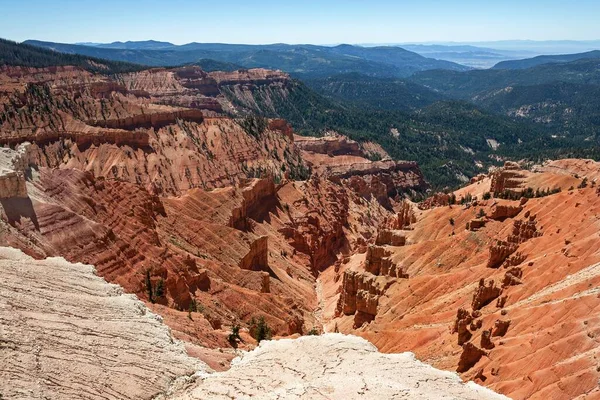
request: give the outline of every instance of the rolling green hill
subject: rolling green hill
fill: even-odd
[[[365,107],[382,110],[398,110],[407,111],[414,110],[443,99],[445,97],[423,86],[401,79],[388,79],[371,77],[354,73],[334,76],[328,78],[305,80],[306,84],[318,93],[330,98],[347,102],[360,107]]]
[[[497,90],[512,86],[528,86],[551,83],[562,82],[581,84],[600,84],[600,59],[583,59],[572,62],[555,64],[545,64],[526,69],[510,70],[505,69],[477,70],[463,72],[440,70],[423,71],[415,74],[409,79],[411,82],[423,85],[442,94],[457,98],[470,99],[476,96],[485,94],[492,90]]]

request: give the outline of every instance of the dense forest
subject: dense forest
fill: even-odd
[[[67,65],[78,66],[93,72],[112,73],[120,73],[138,71],[146,68],[145,67],[130,63],[93,58],[75,54],[69,54],[61,53],[51,50],[24,44],[19,44],[15,42],[3,39],[0,39],[0,65],[8,65],[32,67],[40,67],[63,66]]]
[[[598,150],[578,138],[556,137],[553,130],[531,121],[490,113],[464,101],[439,101],[415,111],[385,110],[361,107],[342,101],[323,97],[299,81],[292,81],[285,96],[278,96],[274,93],[263,93],[260,88],[254,92],[255,108],[248,111],[270,117],[282,117],[289,121],[300,134],[317,135],[329,130],[335,130],[359,141],[371,141],[380,143],[393,159],[417,160],[433,188],[454,187],[470,177],[487,170],[488,166],[501,164],[502,159],[527,159],[540,162],[547,157],[576,156],[595,157]],[[239,101],[232,90],[222,87],[223,92],[235,103]],[[248,103],[238,104],[246,108]]]

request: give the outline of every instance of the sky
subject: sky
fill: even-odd
[[[246,43],[251,44],[286,43],[339,44],[434,42],[469,42],[524,39],[533,40],[589,40],[600,39],[600,0],[477,0],[439,0],[435,1],[419,0],[406,1],[402,0],[325,0],[317,1],[229,0],[225,1],[175,0],[168,1],[142,0],[0,0],[0,37],[17,41],[32,39],[69,43],[82,42],[104,42],[151,39],[181,44],[192,42]]]

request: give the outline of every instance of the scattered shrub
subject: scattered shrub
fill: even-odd
[[[242,341],[242,340],[239,333],[240,331],[240,325],[238,324],[234,324],[231,329],[231,332],[228,337],[228,340],[233,347],[237,347],[237,343]]]
[[[260,316],[258,319],[252,318],[250,322],[250,334],[259,344],[263,340],[271,340],[272,335],[271,329],[266,322],[263,316]]]
[[[308,336],[316,336],[320,335],[320,332],[314,327],[313,327],[305,334]]]

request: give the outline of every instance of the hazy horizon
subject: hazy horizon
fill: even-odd
[[[0,36],[20,42],[29,39],[68,43],[84,42],[107,43],[119,41],[159,40],[180,45],[191,42],[209,42],[247,44],[288,43],[292,44],[307,43],[321,45],[340,43],[468,43],[514,40],[563,40],[588,41],[600,39],[600,30],[596,16],[600,14],[600,2],[587,0],[571,2],[531,0],[526,2],[510,0],[497,4],[482,4],[473,0],[453,1],[432,1],[418,4],[385,0],[374,1],[368,4],[360,1],[323,1],[307,0],[302,5],[281,3],[271,0],[252,3],[233,0],[221,8],[205,1],[175,0],[167,3],[155,0],[147,0],[142,3],[111,0],[93,3],[70,0],[45,1],[32,0],[5,4],[0,19]]]

